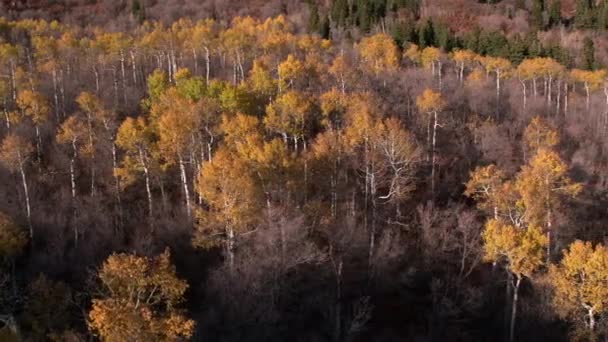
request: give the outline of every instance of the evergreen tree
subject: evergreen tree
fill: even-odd
[[[534,0],[532,4],[531,15],[531,24],[535,29],[540,30],[544,29],[544,20],[543,16],[544,8],[544,1],[542,0]]]
[[[341,27],[345,27],[349,16],[349,5],[347,0],[335,0],[333,4],[331,11],[332,20],[336,23],[336,26]]]
[[[595,57],[595,49],[593,40],[589,37],[586,37],[583,42],[583,46],[582,55],[583,59],[582,64],[582,68],[586,70],[594,70],[596,66]]]
[[[134,19],[135,18],[136,19],[138,23],[142,23],[145,19],[145,13],[143,5],[139,0],[133,0],[131,8],[131,11]]]
[[[421,26],[420,26],[418,35],[420,48],[424,48],[430,46],[434,46],[436,41],[435,32],[434,26],[432,21],[430,18]]]
[[[445,51],[451,51],[453,46],[453,38],[448,26],[444,24],[437,25],[435,37],[436,41],[436,45]]]
[[[549,26],[556,26],[560,24],[561,22],[561,13],[562,7],[561,0],[553,0],[550,7],[549,12]]]
[[[323,39],[330,39],[331,33],[330,21],[328,17],[326,16],[324,16],[321,22],[320,27],[319,33]]]
[[[319,14],[318,7],[316,3],[311,1],[308,5],[309,9],[308,31],[309,32],[319,32],[321,27],[321,24]]]
[[[589,29],[593,28],[594,20],[594,11],[590,0],[577,0],[576,5],[576,11],[574,20],[574,24],[576,28],[583,29]]]
[[[526,41],[517,33],[511,40],[509,44],[509,60],[515,64],[519,64],[526,58],[528,51]]]
[[[608,0],[604,0],[602,4],[598,7],[597,12],[597,28],[600,30],[604,30],[608,29]]]

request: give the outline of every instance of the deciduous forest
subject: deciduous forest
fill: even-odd
[[[280,0],[268,1],[110,0],[36,1],[0,1],[0,341],[603,341],[608,339],[608,21],[608,1],[572,0]]]

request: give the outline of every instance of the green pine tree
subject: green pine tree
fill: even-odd
[[[597,28],[600,30],[604,30],[608,29],[608,0],[604,0],[602,4],[598,7],[597,12]]]
[[[349,5],[347,0],[334,0],[331,11],[332,20],[336,23],[336,26],[341,27],[345,27],[349,18]]]
[[[330,39],[331,33],[330,19],[326,16],[325,15],[321,21],[319,33],[323,39]]]
[[[592,4],[590,0],[577,0],[576,5],[576,11],[574,20],[574,24],[576,28],[583,29],[589,29],[593,28],[594,24],[594,9],[592,8]]]
[[[321,25],[318,8],[317,4],[312,1],[308,3],[309,10],[308,31],[309,32],[319,32]]]
[[[549,12],[549,26],[556,26],[561,24],[561,13],[562,7],[561,0],[553,0],[550,7]]]
[[[534,0],[532,4],[531,15],[531,19],[530,17],[532,27],[536,28],[534,29],[540,30],[544,29],[544,20],[543,16],[544,8],[544,1],[542,0]]]
[[[589,37],[586,37],[583,42],[582,57],[583,58],[582,65],[583,69],[590,70],[594,70],[596,66],[595,55],[595,48],[593,40]]]
[[[420,48],[424,48],[430,46],[434,46],[436,41],[435,32],[434,26],[432,21],[430,18],[421,26],[420,26],[418,35]]]

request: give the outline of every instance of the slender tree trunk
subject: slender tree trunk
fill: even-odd
[[[98,69],[96,65],[94,66],[93,67],[93,71],[95,76],[96,94],[99,94],[100,88],[100,77]]]
[[[514,286],[513,297],[511,315],[510,330],[509,337],[509,341],[512,342],[514,341],[515,326],[516,320],[517,309],[518,299],[518,293],[521,281],[521,277],[517,275],[517,279],[516,282]]]
[[[234,230],[230,224],[226,228],[227,239],[226,240],[226,248],[228,256],[229,270],[229,271],[232,277],[234,275],[235,267],[235,253],[234,249],[235,243],[235,237]]]
[[[568,84],[569,83],[565,82],[565,86],[564,103],[564,117],[567,118],[568,116],[569,95],[569,93]]]
[[[198,75],[198,57],[197,53],[196,48],[192,48],[192,53],[194,69],[194,74],[197,75]]]
[[[191,215],[191,206],[189,192],[187,178],[187,176],[183,159],[181,155],[182,154],[178,154],[178,158],[180,170],[182,184],[184,192],[186,207],[187,215],[190,219]]]
[[[34,238],[33,226],[31,220],[31,210],[29,192],[28,187],[27,180],[24,168],[24,162],[21,155],[20,151],[17,151],[18,159],[23,188],[24,192],[26,208],[26,213],[29,229],[30,240],[33,242]]]
[[[59,113],[59,102],[57,88],[57,73],[55,69],[53,69],[52,74],[53,93],[54,97],[54,105],[56,120],[60,118]]]
[[[527,105],[527,87],[525,81],[522,80],[521,82],[523,91],[523,107],[524,113],[525,113]]]
[[[433,137],[432,138],[432,148],[431,175],[431,187],[432,197],[434,200],[435,196],[435,186],[436,152],[437,130],[437,129],[439,125],[438,122],[438,115],[437,111],[434,111]]]
[[[206,82],[207,86],[209,84],[210,76],[210,53],[208,47],[204,47],[205,51],[206,73]]]
[[[112,163],[113,167],[113,174],[115,181],[116,200],[119,213],[119,219],[121,227],[123,223],[123,215],[122,208],[121,193],[120,178],[116,174],[115,170],[117,169],[118,165],[117,160],[116,145],[114,142],[114,136],[111,140]]]
[[[147,165],[147,162],[142,149],[139,150],[140,158],[140,162],[143,168],[144,172],[146,188],[147,195],[148,201],[148,213],[150,218],[150,222],[152,222],[153,212],[153,203],[151,190],[150,179],[149,169]]]
[[[589,306],[586,306],[586,307],[588,311],[589,331],[594,332],[595,328],[595,324],[596,324],[595,320],[594,311],[593,307]]]
[[[341,258],[338,260],[337,264],[332,256],[332,260],[334,271],[336,278],[336,298],[335,309],[334,328],[333,337],[334,341],[340,341],[342,334],[342,317],[341,313],[342,305],[342,284],[343,262]]]
[[[87,111],[87,116],[88,142],[90,150],[91,156],[91,196],[95,196],[96,192],[96,167],[95,148],[93,136],[93,121],[91,115]]]
[[[459,78],[461,84],[463,83],[464,77],[464,63],[465,62],[461,63],[460,67]]]
[[[74,140],[73,139],[72,144],[73,152],[72,157],[70,160],[70,172],[71,188],[72,198],[75,199],[76,197],[76,192],[75,171],[75,162],[77,155],[77,150],[76,141]]]
[[[132,74],[133,82],[134,86],[137,86],[137,73],[136,58],[135,53],[132,49],[130,52],[131,64]]]
[[[121,50],[120,53],[121,76],[122,80],[123,100],[123,104],[127,105],[127,86],[126,75],[125,62],[125,58],[124,51]]]
[[[38,167],[40,168],[42,164],[42,143],[39,125],[37,124],[35,125],[36,139],[36,147],[37,157]]]
[[[588,84],[586,83],[585,82],[586,99],[586,110],[589,111],[590,105],[590,89]]]
[[[506,270],[507,276],[505,291],[505,302],[504,323],[505,341],[507,340],[506,336],[508,336],[507,331],[510,327],[510,320],[512,305],[509,305],[513,298],[512,292],[513,286],[513,274],[508,270]]]

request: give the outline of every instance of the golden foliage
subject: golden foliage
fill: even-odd
[[[127,254],[112,254],[104,263],[98,274],[103,285],[108,294],[105,298],[93,299],[93,306],[89,314],[89,326],[104,341],[149,340],[162,341],[174,341],[180,338],[189,338],[193,334],[194,322],[188,319],[177,309],[188,286],[186,282],[176,277],[175,268],[171,263],[169,249],[155,258],[140,257]]]

